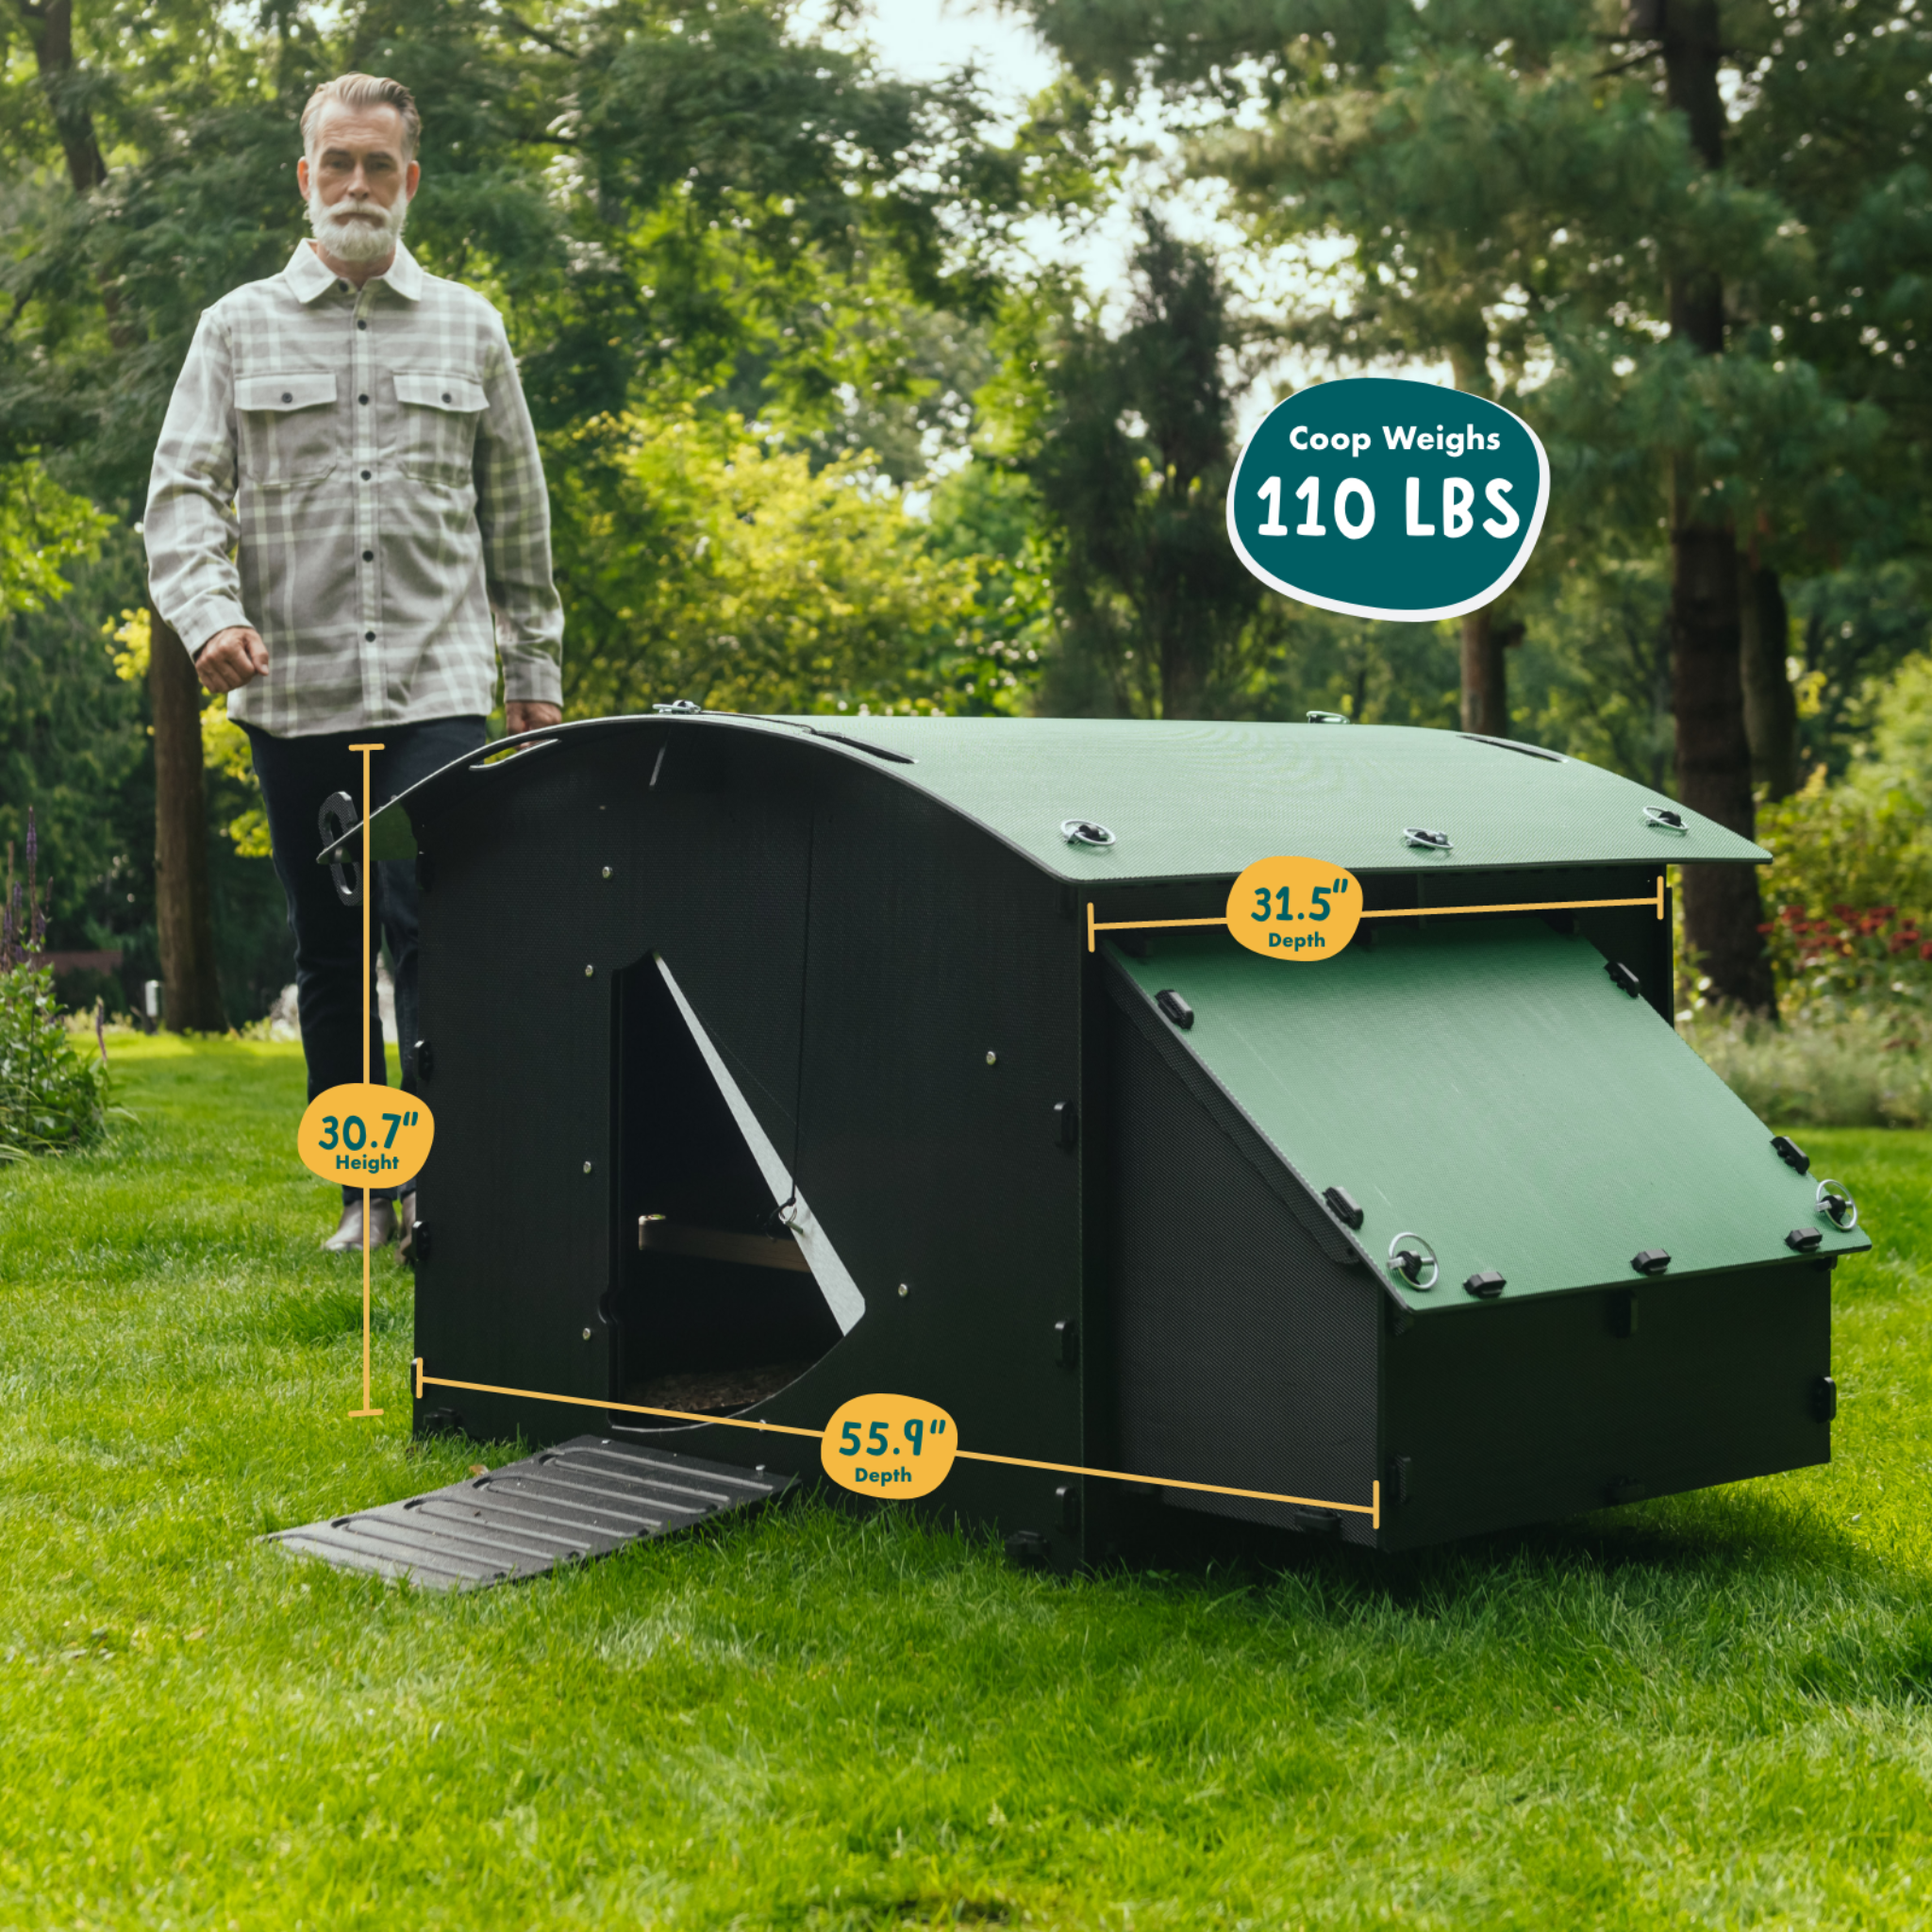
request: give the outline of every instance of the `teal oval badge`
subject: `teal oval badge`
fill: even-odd
[[[1227,500],[1227,527],[1236,551],[1250,573],[1284,594],[1320,608],[1368,618],[1420,622],[1457,617],[1493,600],[1513,582],[1529,559],[1546,513],[1551,477],[1546,451],[1532,429],[1511,411],[1485,399],[1410,379],[1356,376],[1305,388],[1276,407],[1251,435],[1235,467]]]

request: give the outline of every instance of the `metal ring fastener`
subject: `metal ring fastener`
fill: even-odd
[[[1112,846],[1116,842],[1115,836],[1108,828],[1095,821],[1083,819],[1069,819],[1061,823],[1060,829],[1061,836],[1068,843],[1101,848]]]
[[[1441,831],[1411,826],[1404,827],[1404,839],[1407,846],[1424,849],[1445,851],[1453,850],[1453,845],[1448,834]]]
[[[1647,824],[1654,828],[1669,831],[1681,836],[1688,835],[1688,824],[1679,813],[1670,808],[1646,805],[1643,808],[1644,817]]]
[[[1440,1277],[1440,1263],[1431,1244],[1418,1234],[1407,1231],[1396,1234],[1389,1249],[1389,1267],[1418,1291],[1428,1291],[1435,1287]]]
[[[332,844],[341,839],[359,822],[359,812],[355,799],[346,791],[337,791],[325,800],[318,813],[318,827],[325,842]],[[331,862],[329,869],[334,888],[341,902],[349,907],[359,905],[361,900],[360,866],[355,861],[342,858]]]
[[[1855,1200],[1839,1181],[1827,1178],[1819,1181],[1816,1196],[1817,1208],[1841,1231],[1849,1232],[1857,1226],[1858,1212]]]

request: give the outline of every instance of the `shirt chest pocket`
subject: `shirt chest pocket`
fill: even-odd
[[[340,457],[341,432],[336,409],[337,389],[335,375],[308,371],[238,376],[236,383],[240,468],[243,478],[260,489],[281,489],[324,477],[335,468]]]
[[[406,475],[414,480],[454,488],[463,488],[471,483],[477,425],[488,401],[482,385],[471,377],[443,372],[398,372],[392,377],[398,408],[397,459]]]

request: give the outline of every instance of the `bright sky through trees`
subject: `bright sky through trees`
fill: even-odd
[[[1123,135],[1154,150],[1157,158],[1134,169],[1127,196],[1110,203],[1090,233],[1073,238],[1037,223],[1032,240],[1043,257],[1077,267],[1110,327],[1119,327],[1126,309],[1128,264],[1139,236],[1129,206],[1137,194],[1158,206],[1174,234],[1213,246],[1241,302],[1265,315],[1308,300],[1314,277],[1284,250],[1257,259],[1240,228],[1220,215],[1218,189],[1205,181],[1184,179],[1172,106],[1150,97],[1119,120]],[[992,97],[1016,122],[1026,101],[1056,79],[1057,64],[1029,24],[979,0],[941,0],[937,12],[924,0],[872,0],[866,32],[887,68],[908,80],[932,81],[972,60],[980,66]],[[1300,356],[1285,356],[1237,401],[1236,435],[1242,440],[1267,412],[1283,388],[1297,388],[1324,374]],[[1296,253],[1323,270],[1347,254],[1346,243],[1305,242]],[[1393,365],[1385,372],[1447,384],[1452,380],[1447,362]]]
[[[1090,230],[1074,236],[1042,220],[1029,225],[1025,240],[1040,259],[1076,267],[1111,329],[1124,323],[1129,299],[1128,265],[1140,234],[1131,208],[1137,198],[1153,202],[1174,235],[1213,245],[1241,303],[1267,313],[1307,299],[1310,277],[1284,250],[1257,260],[1239,227],[1220,217],[1218,190],[1208,182],[1184,179],[1172,106],[1151,96],[1118,122],[1124,139],[1152,148],[1155,158],[1130,170],[1127,194],[1109,203]],[[862,27],[849,40],[869,42],[888,71],[905,79],[932,84],[971,63],[978,68],[1003,121],[1017,126],[1028,101],[1055,81],[1059,67],[1029,23],[978,0],[870,0]],[[1320,374],[1301,358],[1284,358],[1238,400],[1235,415],[1236,435],[1243,439],[1273,405],[1279,387],[1298,387]],[[1447,363],[1405,365],[1386,372],[1449,383]],[[1345,254],[1345,244],[1305,243],[1302,253],[1323,267]]]

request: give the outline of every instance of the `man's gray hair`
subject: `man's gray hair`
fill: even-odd
[[[355,110],[385,106],[397,109],[403,124],[403,160],[406,165],[414,158],[421,131],[421,119],[409,89],[393,79],[350,72],[317,86],[305,108],[300,122],[305,153],[312,153],[314,125],[326,106],[334,102]]]

